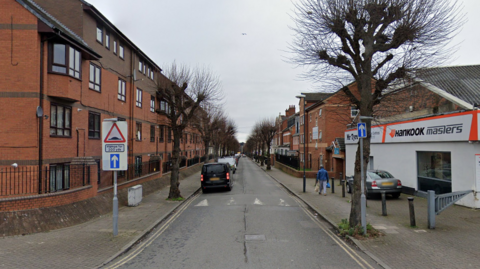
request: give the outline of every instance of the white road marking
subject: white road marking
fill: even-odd
[[[260,205],[264,205],[257,197],[254,202],[254,204]]]
[[[231,204],[236,205],[236,203],[234,199],[233,200],[233,196],[227,204],[228,205],[233,205]]]
[[[194,206],[208,206],[208,202],[207,199],[205,199],[196,205]]]
[[[280,199],[279,207],[280,206],[287,206],[285,207],[291,206],[289,204],[285,203],[286,202],[282,199]]]

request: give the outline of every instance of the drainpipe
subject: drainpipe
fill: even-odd
[[[42,163],[43,147],[43,116],[39,118],[38,117],[39,123],[39,131],[38,142],[39,146],[38,157],[38,193],[41,194],[42,190],[41,191],[42,183],[42,167],[43,161]],[[43,96],[44,88],[43,84],[44,68],[43,64],[44,58],[44,45],[45,39],[42,38],[40,45],[40,77],[39,81],[40,85],[39,90],[39,105],[43,110]]]

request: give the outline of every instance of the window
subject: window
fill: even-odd
[[[89,88],[96,91],[100,92],[101,90],[101,68],[91,63],[90,62],[90,67],[89,84]]]
[[[103,32],[102,27],[97,25],[96,38],[96,39],[99,43],[103,44]]]
[[[142,174],[142,156],[136,156],[135,158],[135,162],[134,173],[136,177],[141,176]]]
[[[114,41],[113,44],[113,52],[116,56],[117,52],[117,41]]]
[[[105,46],[109,51],[110,47],[110,34],[107,32],[106,31],[105,38]]]
[[[135,137],[137,141],[141,141],[141,137],[142,125],[140,122],[136,122],[136,129],[135,136],[137,137]]]
[[[55,104],[51,104],[50,121],[50,136],[65,137],[71,137],[71,107],[64,106]]]
[[[51,62],[49,68],[51,72],[63,74],[67,74],[67,65],[69,70],[68,74],[73,77],[80,79],[81,71],[81,53],[77,50],[67,45],[63,44],[53,44],[51,47]],[[67,55],[67,50],[68,52],[68,58]]]
[[[100,139],[100,127],[101,123],[100,118],[100,114],[92,112],[89,112],[89,120],[88,127],[89,125],[88,133],[88,137],[91,138],[96,139]]]
[[[155,112],[155,97],[153,96],[151,96],[150,105],[151,105],[150,110],[151,112]]]
[[[141,108],[142,106],[142,90],[138,88],[137,87],[136,94],[136,106]]]
[[[321,141],[322,137],[322,131],[320,131],[318,135],[318,139],[320,139]]]
[[[124,59],[124,49],[123,45],[119,45],[119,57],[123,59]]]
[[[434,190],[436,194],[440,194],[452,192],[452,177],[451,152],[425,152],[417,151],[417,170],[418,190],[426,191],[430,190]]]
[[[150,142],[154,142],[155,140],[155,127],[156,126],[152,125],[150,127]]]
[[[167,135],[168,143],[171,143],[172,139],[172,131],[171,127],[168,127]]]
[[[160,142],[164,142],[164,126],[160,126],[159,135],[159,140]]]
[[[358,115],[359,111],[359,110],[355,108],[357,107],[351,107],[351,117],[354,118]]]
[[[50,192],[54,192],[62,190],[65,190],[70,188],[70,165],[68,164],[53,164],[51,165],[50,166]]]
[[[152,80],[154,79],[154,75],[153,68],[150,72],[150,75],[149,75]]]
[[[143,66],[142,61],[139,61],[139,72],[141,73],[143,69]]]
[[[118,81],[118,99],[124,102],[126,101],[126,97],[125,88],[126,82],[123,80],[119,78]]]
[[[150,67],[148,67],[147,76],[150,76]]]
[[[322,114],[322,109],[319,109],[319,116],[323,115]]]
[[[74,77],[80,79],[80,75],[81,57],[80,52],[70,47],[69,50],[69,75]]]
[[[145,75],[146,74],[147,66],[145,63],[143,70],[143,74]]]

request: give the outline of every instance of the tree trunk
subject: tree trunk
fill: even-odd
[[[370,154],[371,123],[371,120],[365,120],[367,129],[367,136],[363,140],[363,155],[362,161],[360,158],[360,140],[358,143],[355,164],[355,169],[353,189],[352,203],[349,221],[351,228],[361,224],[361,161],[363,162],[363,169],[364,173],[363,176],[366,182],[366,172]],[[362,101],[360,109],[360,116],[369,116],[373,115],[372,96],[371,74],[368,71],[367,74],[362,75],[358,84],[359,90],[361,95]],[[364,192],[366,196],[366,184],[364,184]]]
[[[181,132],[180,132],[176,130],[174,132],[173,144],[174,143],[173,147],[172,158],[172,168],[170,182],[170,190],[169,194],[168,199],[182,198],[179,187],[180,184],[179,179],[179,173],[180,151],[180,138]]]
[[[271,160],[270,151],[270,144],[268,145],[267,156],[268,156],[267,159],[267,168],[265,169],[270,170],[271,170],[271,165],[270,158]]]

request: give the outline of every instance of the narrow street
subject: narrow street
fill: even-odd
[[[261,170],[257,164],[246,158],[241,158],[237,172],[234,176],[235,184],[231,192],[223,191],[211,191],[205,194],[198,194],[190,199],[176,212],[151,232],[150,236],[135,246],[131,250],[109,264],[104,268],[319,268],[380,268],[369,257],[346,244],[332,233],[328,226],[298,200],[289,194],[284,189]]]

